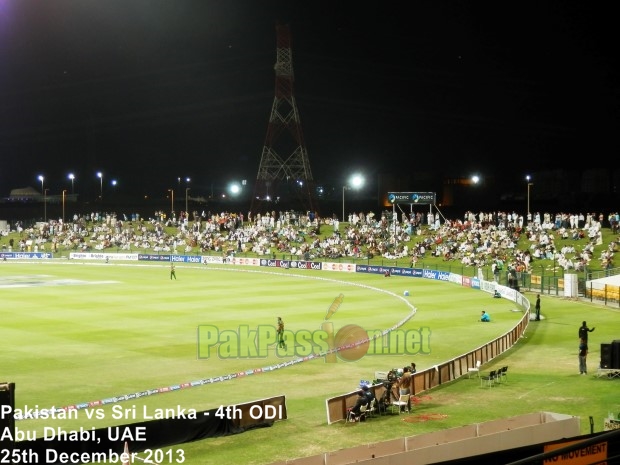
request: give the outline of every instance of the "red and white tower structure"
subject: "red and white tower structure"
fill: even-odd
[[[275,96],[272,107],[253,195],[251,210],[253,214],[282,208],[317,212],[315,187],[302,131],[299,114],[294,95],[294,76],[292,60],[291,35],[288,25],[277,25],[277,55],[275,68]],[[276,209],[273,204],[281,204]]]

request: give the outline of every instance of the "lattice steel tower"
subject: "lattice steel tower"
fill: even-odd
[[[316,193],[293,90],[294,76],[292,60],[291,37],[288,25],[277,25],[277,55],[275,68],[275,96],[272,107],[253,195],[251,210],[253,214],[274,210],[291,209],[317,212]]]

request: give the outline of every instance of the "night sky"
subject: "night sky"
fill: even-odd
[[[612,2],[556,1],[519,2],[455,1],[402,1],[142,0],[0,0],[0,196],[6,197],[13,188],[31,186],[40,190],[39,174],[52,195],[72,186],[66,175],[75,173],[75,191],[85,196],[97,194],[101,184],[95,173],[102,171],[106,193],[113,178],[122,193],[155,195],[189,185],[193,195],[208,195],[231,181],[256,178],[275,90],[276,22],[288,24],[291,29],[296,100],[314,179],[319,184],[341,186],[354,171],[372,178],[378,173],[427,173],[433,177],[505,174],[521,181],[527,173],[575,165],[613,164],[618,152],[619,89],[616,17]]]

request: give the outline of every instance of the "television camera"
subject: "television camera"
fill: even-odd
[[[379,402],[381,404],[387,405],[391,403],[391,399],[397,400],[398,399],[393,389],[394,384],[398,382],[399,378],[403,375],[403,370],[394,368],[388,371],[385,378],[375,380],[377,384],[381,384],[384,386],[385,390]]]

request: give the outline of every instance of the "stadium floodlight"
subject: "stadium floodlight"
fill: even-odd
[[[97,176],[100,180],[100,200],[102,203],[103,183],[103,173],[98,171]]]
[[[343,185],[342,190],[342,221],[345,222],[345,190],[355,189],[359,189],[364,183],[364,178],[358,174],[354,174],[350,179],[348,185]]]
[[[71,181],[71,188],[72,186],[71,192],[73,196],[74,193],[74,185],[75,175],[72,173],[71,172],[68,176],[68,177]]]

